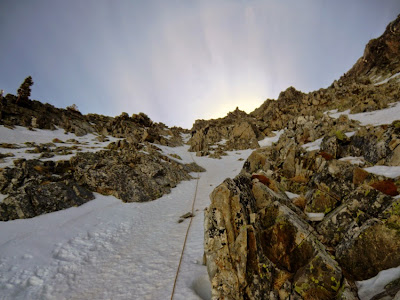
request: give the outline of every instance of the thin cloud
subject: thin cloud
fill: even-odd
[[[395,0],[375,1],[371,0],[347,1],[291,0],[283,1],[236,0],[170,1],[153,0],[145,1],[120,1],[116,3],[105,0],[69,1],[39,0],[34,2],[26,0],[4,0],[0,5],[0,35],[2,39],[2,54],[0,58],[0,88],[13,93],[27,75],[32,75],[35,82],[32,93],[34,98],[62,107],[76,103],[83,113],[93,112],[108,115],[117,115],[124,111],[130,114],[143,111],[156,121],[189,128],[197,118],[221,117],[238,106],[247,111],[253,110],[267,98],[276,98],[281,91],[292,85],[305,92],[327,86],[350,68],[362,52],[369,39],[380,36],[388,22],[395,18],[400,10],[400,3]]]

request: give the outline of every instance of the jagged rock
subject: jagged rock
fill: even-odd
[[[167,193],[181,181],[191,179],[189,172],[203,170],[197,166],[191,165],[185,166],[155,151],[150,149],[152,155],[133,150],[127,149],[123,148],[117,152],[115,150],[107,151],[101,151],[94,153],[79,153],[71,159],[71,164],[74,169],[74,178],[81,184],[87,186],[92,190],[107,195],[112,195],[126,202],[140,202],[153,200]]]
[[[260,147],[257,140],[257,135],[255,132],[254,128],[251,124],[247,122],[243,122],[238,125],[233,127],[229,140],[227,142],[227,147],[233,150],[237,150],[252,149]]]
[[[31,218],[42,214],[60,210],[74,206],[78,206],[83,204],[90,200],[94,199],[94,195],[89,191],[74,182],[64,181],[66,182],[52,182],[47,184],[41,185],[31,182],[19,189],[13,194],[7,197],[0,205],[0,220],[5,221],[22,218]]]
[[[91,133],[97,133],[104,136],[110,135],[120,138],[134,137],[138,141],[155,142],[170,146],[178,146],[183,144],[181,133],[188,133],[188,131],[178,127],[167,129],[165,125],[161,123],[153,123],[148,116],[143,113],[135,114],[130,118],[126,112],[114,118],[94,114],[82,115],[78,110],[56,108],[49,104],[43,104],[38,101],[26,99],[17,103],[15,96],[9,94],[0,101],[0,124],[11,126],[18,125],[22,126],[53,130],[57,127],[63,128],[67,132],[72,132],[78,136],[82,136]],[[164,137],[167,133],[172,136],[169,138]]]
[[[303,267],[296,273],[294,280],[294,290],[305,299],[335,299],[341,286],[342,272],[336,261],[331,258],[330,256],[325,253],[318,253]]]
[[[247,297],[251,299],[267,299],[272,285],[272,263],[264,256],[260,247],[260,236],[256,232],[254,226],[255,219],[251,219],[251,215],[256,211],[254,198],[249,189],[251,182],[250,177],[241,176],[233,180],[228,179],[214,190],[211,196],[212,203],[205,213],[205,252],[208,272],[212,286],[212,299],[243,299]]]
[[[184,215],[180,216],[180,218],[185,219],[194,217],[194,214],[190,212],[185,213]]]
[[[325,218],[318,226],[317,230],[323,237],[324,242],[331,245],[337,245],[343,238],[346,233],[353,227],[357,225],[361,225],[369,219],[378,217],[393,202],[393,198],[382,193],[367,185],[361,185],[353,191],[349,193],[344,197],[340,206],[339,206],[328,215]]]
[[[325,136],[322,141],[321,146],[321,151],[322,151],[329,154],[334,158],[339,158],[344,157],[348,153],[348,149],[347,149],[350,142],[349,138],[341,131],[336,131],[333,136]]]
[[[364,280],[373,277],[383,270],[400,266],[400,254],[398,250],[400,246],[399,228],[392,228],[376,219],[370,219],[364,223],[361,227],[356,230],[349,231],[349,232],[336,247],[336,256],[342,268],[356,280]]]
[[[266,135],[286,127],[278,142],[270,147],[254,151],[246,161],[240,175],[233,180],[228,179],[213,191],[211,198],[212,202],[205,215],[205,248],[208,269],[213,289],[213,299],[358,299],[354,281],[371,277],[381,270],[400,265],[398,259],[400,219],[393,196],[398,194],[399,180],[371,174],[349,162],[337,160],[346,156],[363,157],[363,166],[380,165],[399,166],[400,148],[400,126],[397,121],[390,125],[364,127],[344,115],[335,120],[323,113],[326,109],[350,110],[354,113],[384,108],[400,97],[397,81],[393,80],[378,86],[371,84],[376,75],[390,76],[399,71],[397,37],[399,16],[387,29],[382,37],[367,46],[365,55],[370,61],[356,64],[345,76],[328,88],[305,94],[290,88],[280,94],[278,100],[268,100],[259,108],[249,115],[257,121],[242,121],[254,125]],[[213,127],[217,122],[200,121],[193,128],[193,146],[201,153],[211,153],[216,142],[221,140],[221,134]],[[298,146],[314,141],[322,137],[321,149],[308,152]],[[321,223],[308,221],[303,211],[307,213],[321,213],[324,217]],[[291,201],[284,195],[283,190],[302,194]],[[266,269],[267,281],[263,276],[261,264]],[[390,64],[389,70],[385,70],[386,61]],[[239,124],[231,122],[235,128],[239,128]],[[394,288],[390,295],[394,295],[398,291]],[[382,242],[383,253],[378,252]],[[379,261],[379,256],[388,257]],[[228,145],[230,136],[225,137]],[[374,260],[369,266],[368,259]],[[225,132],[231,127],[224,127]]]
[[[16,168],[4,168],[0,173],[0,192],[10,195],[0,203],[0,220],[6,221],[18,218],[30,218],[42,214],[80,205],[94,198],[93,194],[85,188],[71,180],[71,169],[69,163],[60,161],[56,163],[51,161],[43,162],[36,160],[20,160],[15,162]]]
[[[190,163],[183,165],[183,167],[186,171],[190,173],[191,172],[205,172],[206,170],[206,169],[200,166],[194,162]]]
[[[212,285],[212,299],[285,299],[289,297],[296,299],[331,299],[344,291],[339,293],[343,275],[338,263],[332,258],[314,234],[314,230],[303,218],[299,217],[297,208],[293,211],[286,204],[291,202],[279,188],[279,184],[262,174],[253,174],[253,182],[247,174],[240,175],[233,179],[228,179],[214,190],[211,196],[211,204],[205,213],[205,251],[208,271]],[[354,291],[347,288],[346,293],[354,295]]]
[[[192,131],[192,136],[189,142],[190,146],[191,146],[189,151],[197,152],[206,155],[210,154],[212,149],[221,152],[235,150],[252,149],[260,147],[257,141],[265,137],[255,119],[251,117],[243,111],[239,111],[238,107],[235,111],[230,113],[224,118],[206,121],[202,120],[197,120],[193,126]],[[217,154],[213,155],[218,158]]]
[[[188,164],[181,164],[160,153],[158,148],[150,144],[143,145],[133,144],[124,139],[111,144],[112,151],[102,151],[95,153],[79,153],[70,161],[58,161],[60,162],[18,159],[14,161],[15,168],[0,169],[0,192],[10,195],[1,203],[1,220],[32,217],[44,213],[79,205],[93,198],[93,194],[86,189],[109,195],[111,194],[127,202],[134,201],[148,201],[159,197],[168,192],[180,182],[191,178],[189,172],[203,172],[203,168],[194,163]],[[35,153],[42,153],[42,157],[47,157],[62,153],[67,154],[70,149],[76,149],[76,145],[70,147],[64,146],[50,149],[50,144],[35,145]],[[147,152],[139,152],[137,147],[145,149]]]

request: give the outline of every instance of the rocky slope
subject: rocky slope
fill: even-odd
[[[197,152],[198,155],[210,155],[218,158],[226,150],[252,149],[257,147],[257,142],[265,136],[270,136],[272,131],[279,130],[286,127],[291,120],[299,115],[320,118],[323,112],[329,109],[337,109],[341,111],[348,109],[353,113],[369,111],[385,108],[390,103],[398,101],[400,95],[396,77],[400,70],[400,19],[398,18],[389,24],[381,37],[371,40],[366,47],[364,54],[348,72],[329,87],[305,94],[291,87],[281,93],[277,100],[268,99],[258,108],[250,114],[238,110],[228,114],[225,118],[213,120],[197,120],[192,128],[191,151]],[[393,75],[395,75],[392,81],[387,84],[378,84]]]
[[[269,147],[255,150],[246,161],[240,174],[233,179],[227,179],[212,192],[210,205],[205,212],[205,258],[212,286],[212,299],[359,299],[356,282],[373,277],[383,270],[400,266],[400,197],[400,175],[387,177],[374,174],[369,167],[376,166],[383,168],[400,166],[400,120],[387,125],[363,126],[343,115],[336,120],[324,112],[330,109],[344,110],[349,108],[353,113],[373,111],[387,107],[389,103],[399,101],[399,82],[395,75],[398,71],[400,52],[399,17],[389,25],[381,37],[368,43],[364,55],[345,76],[328,88],[306,94],[291,88],[281,93],[278,100],[268,100],[259,108],[245,118],[265,134],[273,130],[285,129],[278,142]],[[400,296],[400,279],[393,279],[375,299],[391,299]],[[203,133],[204,149],[211,148],[206,143],[219,141],[207,137],[208,132],[202,129],[216,121],[211,121],[200,128],[194,128],[192,143],[199,132]],[[386,78],[394,79],[377,82]],[[238,124],[237,119],[230,124]]]
[[[197,120],[192,129],[192,137],[189,142],[193,151],[200,155],[210,155],[217,158],[227,150],[253,149],[259,147],[258,142],[267,136],[273,135],[273,131],[280,130],[288,126],[291,121],[299,116],[315,119],[315,123],[323,123],[323,112],[335,109],[342,111],[349,109],[354,113],[370,111],[386,108],[391,103],[398,101],[400,94],[398,87],[398,77],[392,80],[381,85],[376,85],[371,82],[361,83],[354,81],[345,85],[341,82],[335,81],[330,87],[305,94],[291,87],[280,93],[277,100],[268,99],[258,108],[250,114],[237,110],[228,114],[225,118],[207,121],[203,120]],[[315,140],[312,135],[303,142]]]
[[[87,152],[92,149],[85,148],[75,139],[64,141],[62,136],[54,139],[52,143],[39,143],[17,144],[1,143],[0,147],[7,149],[26,149],[25,153],[35,153],[39,155],[36,159],[17,159],[13,153],[3,153],[0,157],[0,162],[4,162],[4,159],[13,160],[13,165],[0,169],[0,192],[6,196],[0,203],[0,221],[32,217],[42,214],[80,205],[94,198],[93,192],[114,196],[125,202],[141,202],[156,199],[167,193],[181,181],[191,179],[190,172],[203,170],[195,164],[181,164],[178,157],[168,157],[155,144],[174,146],[183,145],[182,134],[187,132],[180,128],[169,128],[160,123],[154,123],[143,113],[129,117],[126,112],[115,118],[96,115],[84,115],[73,109],[59,109],[50,105],[27,99],[17,101],[17,97],[10,94],[0,100],[0,124],[12,128],[17,125],[27,127],[33,132],[39,128],[53,130],[59,127],[78,136],[83,136],[91,133],[96,135],[96,141],[108,144],[105,148]],[[58,155],[68,155],[73,153],[77,154],[68,160],[58,160]],[[108,136],[119,138],[114,142],[108,143]]]
[[[0,125],[13,126],[17,125],[32,128],[48,129],[53,130],[57,127],[62,128],[67,132],[71,132],[78,136],[82,136],[91,133],[96,133],[104,136],[108,135],[119,138],[129,138],[135,142],[152,142],[164,145],[176,146],[182,144],[181,133],[188,133],[188,130],[176,127],[168,128],[164,123],[154,123],[145,113],[134,114],[131,116],[124,112],[115,118],[101,115],[94,114],[82,115],[78,110],[69,108],[65,109],[57,108],[49,104],[44,104],[38,101],[27,99],[19,99],[16,95],[8,94],[0,100]],[[164,138],[169,135],[171,135],[171,138]]]

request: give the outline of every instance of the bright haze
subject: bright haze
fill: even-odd
[[[130,114],[144,112],[157,122],[190,128],[194,120],[222,117],[237,107],[249,113],[269,98],[277,98],[280,92],[290,86],[305,92],[328,86],[350,68],[363,53],[366,42],[382,34],[387,24],[400,13],[400,0],[355,0],[351,1],[297,0],[274,1],[248,0],[158,0],[121,0],[117,1],[95,0],[0,0],[0,88],[13,95],[27,75],[33,76],[32,98],[63,108],[75,103],[82,113],[96,113],[113,116],[126,112]]]

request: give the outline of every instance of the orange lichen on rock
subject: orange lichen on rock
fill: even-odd
[[[370,186],[377,190],[378,190],[383,193],[390,196],[395,196],[399,195],[399,192],[397,190],[397,186],[390,180],[385,180],[381,181],[377,181],[370,184]]]

